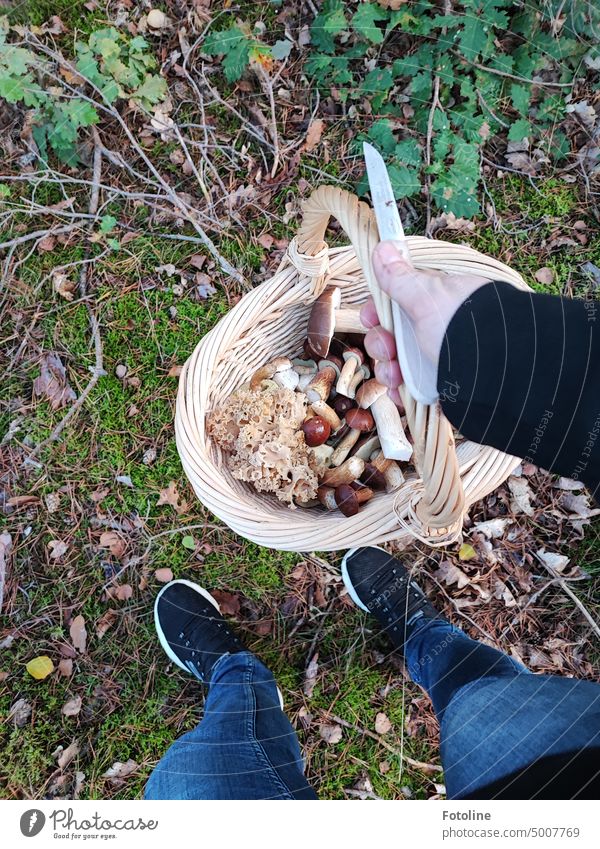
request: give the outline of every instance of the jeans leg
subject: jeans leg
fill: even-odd
[[[270,671],[250,652],[242,652],[222,657],[215,665],[205,705],[204,717],[195,729],[179,738],[168,750],[151,775],[145,789],[145,799],[317,799],[316,794],[304,777],[302,757],[295,731],[281,708],[276,684]]]
[[[468,798],[487,786],[545,758],[597,748],[600,762],[600,685],[556,676],[535,675],[504,653],[471,639],[459,629],[443,621],[430,620],[417,623],[406,645],[405,654],[410,676],[428,692],[440,722],[441,738],[441,756],[448,798]],[[539,793],[543,793],[543,786],[551,776],[540,777]]]

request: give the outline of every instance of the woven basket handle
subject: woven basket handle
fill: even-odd
[[[435,536],[454,528],[463,518],[465,499],[457,461],[453,431],[438,403],[428,406],[416,401],[407,391],[406,386],[401,386],[400,393],[406,412],[407,424],[414,442],[414,461],[423,486],[423,491],[414,511],[422,526],[420,530],[421,534]],[[303,204],[303,218],[296,240],[299,251],[308,256],[315,256],[323,250],[324,235],[330,218],[334,217],[348,235],[364,273],[370,292],[377,291],[378,285],[372,268],[371,257],[379,237],[373,210],[354,195],[337,187],[321,186]],[[385,308],[379,318],[383,327],[393,333],[391,310]]]

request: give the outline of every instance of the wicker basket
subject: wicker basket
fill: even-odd
[[[458,539],[467,507],[503,483],[520,459],[462,439],[456,444],[452,428],[438,405],[426,406],[416,402],[403,390],[407,421],[414,443],[415,473],[396,492],[376,494],[353,518],[319,508],[294,510],[234,479],[227,468],[223,454],[208,438],[205,427],[205,415],[248,379],[256,368],[278,355],[298,356],[302,350],[310,307],[326,285],[340,286],[343,306],[362,304],[376,285],[369,258],[379,238],[372,210],[353,195],[337,188],[324,186],[316,190],[304,204],[302,224],[274,276],[251,291],[201,340],[184,367],[180,379],[175,422],[177,445],[184,469],[200,501],[239,535],[270,548],[294,551],[334,550],[395,540],[408,545],[415,537],[436,546]],[[483,276],[529,289],[519,274],[497,261],[467,247],[421,237],[406,238],[414,267]],[[336,218],[350,239],[351,246],[329,249],[323,239],[330,217]]]

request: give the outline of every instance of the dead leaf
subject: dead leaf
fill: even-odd
[[[44,497],[44,501],[47,510],[50,514],[54,513],[59,509],[60,505],[60,494],[57,492],[47,493]]]
[[[173,574],[172,570],[168,567],[163,567],[155,570],[155,579],[161,583],[168,583],[173,580]]]
[[[134,485],[130,476],[128,475],[119,475],[115,477],[115,481],[120,484],[126,486],[130,488],[134,488]]]
[[[57,762],[59,769],[64,770],[68,766],[79,753],[79,744],[74,740],[66,749],[61,749]]]
[[[385,9],[388,9],[392,11],[397,11],[409,0],[377,0],[378,4]]]
[[[390,763],[386,760],[383,761],[379,763],[379,770],[381,774],[385,775],[386,774],[390,771],[391,767]]]
[[[257,240],[261,246],[265,248],[266,250],[270,250],[273,245],[274,241],[274,237],[268,233],[264,233],[259,236]]]
[[[494,598],[498,599],[502,599],[507,607],[514,607],[517,603],[515,597],[505,583],[497,576],[494,581]]]
[[[108,608],[96,622],[96,634],[98,639],[102,639],[105,634],[113,625],[119,616],[118,611]]]
[[[103,500],[109,495],[110,491],[109,487],[103,487],[105,488],[100,488],[95,491],[91,493],[90,498],[94,503],[98,503]]]
[[[498,518],[474,524],[474,531],[483,534],[488,539],[494,539],[501,538],[511,520],[507,518]]]
[[[508,485],[512,495],[510,503],[510,509],[517,514],[523,513],[529,516],[534,515],[534,509],[531,504],[531,500],[534,496],[527,480],[522,477],[511,476],[508,480]]]
[[[85,621],[83,615],[77,615],[72,621],[70,627],[70,635],[73,645],[80,653],[84,653],[86,649],[87,633],[85,626]]]
[[[40,375],[34,380],[33,387],[34,395],[43,396],[49,401],[52,409],[57,410],[67,405],[76,399],[76,394],[68,384],[65,369],[59,356],[53,352],[47,352],[42,357]]]
[[[439,567],[434,574],[437,579],[444,582],[446,586],[450,586],[453,584],[457,584],[457,588],[460,589],[470,584],[470,580],[464,572],[449,560],[445,560],[441,562]]]
[[[48,543],[48,547],[50,550],[50,557],[55,560],[59,559],[67,552],[68,548],[68,544],[61,540],[52,540]]]
[[[240,600],[239,595],[219,590],[214,590],[210,593],[218,604],[222,614],[237,617],[240,612]]]
[[[179,365],[175,365],[170,368],[168,374],[167,372],[167,377],[174,378],[178,378],[182,372],[183,366]]]
[[[268,619],[261,619],[263,620],[258,620],[252,623],[252,631],[258,636],[266,636],[271,633],[272,629],[272,621]]]
[[[308,698],[312,698],[317,679],[318,671],[319,667],[318,662],[318,653],[316,653],[307,666],[303,688],[304,695]]]
[[[460,561],[468,561],[476,557],[477,557],[477,552],[471,544],[467,543],[463,543],[460,547],[458,554]]]
[[[72,659],[68,658],[62,658],[58,664],[58,671],[61,676],[66,677],[71,677],[73,670],[73,663]]]
[[[55,271],[52,276],[52,284],[55,292],[66,300],[71,301],[73,300],[77,285],[74,281],[69,279],[63,272]]]
[[[189,258],[189,263],[195,268],[200,271],[205,264],[207,259],[206,255],[200,254],[195,254]]]
[[[389,719],[385,713],[380,712],[376,714],[375,723],[375,729],[376,733],[382,735],[388,733],[392,729],[392,725]]]
[[[83,788],[83,784],[85,779],[85,773],[78,771],[75,774],[75,780],[72,793],[72,797],[77,800]]]
[[[9,672],[5,671],[0,671],[0,683],[3,683],[9,676]]]
[[[120,762],[116,762],[101,776],[107,779],[114,785],[118,786],[124,783],[124,779],[138,770],[139,766],[134,760],[130,759],[124,763]]]
[[[157,506],[168,504],[173,507],[176,513],[180,515],[186,512],[188,508],[187,502],[183,501],[177,490],[177,486],[175,481],[170,481],[170,482],[167,488],[160,490],[159,494],[159,498],[157,502]]]
[[[308,128],[303,149],[307,152],[311,152],[316,148],[320,141],[326,123],[321,118],[314,118],[311,122]]]
[[[119,534],[114,531],[108,531],[102,533],[99,540],[101,547],[108,548],[113,555],[118,558],[122,557],[126,549],[126,544],[124,539]]]
[[[8,719],[13,721],[14,725],[17,727],[24,727],[26,724],[32,712],[31,704],[25,699],[21,698],[14,702],[10,709],[8,716]]]
[[[537,556],[551,572],[553,571],[560,574],[564,572],[570,561],[569,557],[553,552],[548,552],[542,548],[536,552]]]
[[[51,252],[55,248],[56,244],[56,239],[52,234],[48,234],[37,243],[37,248],[38,252]]]
[[[52,660],[46,655],[42,655],[34,658],[26,664],[26,670],[35,680],[43,680],[54,671],[54,665]]]
[[[41,30],[42,34],[60,35],[67,31],[61,19],[58,15],[52,15],[49,20],[42,25]]]
[[[451,212],[447,213],[443,212],[431,221],[431,234],[433,235],[437,232],[443,230],[449,230],[459,232],[473,232],[476,226],[474,221],[464,218],[457,218],[455,214]]]
[[[212,285],[212,279],[209,275],[202,272],[195,273],[195,281],[197,294],[202,299],[206,299],[217,291],[214,285]]]
[[[337,743],[342,739],[343,733],[342,727],[336,724],[322,724],[319,728],[319,733],[321,737],[327,744],[332,745]]]
[[[550,267],[544,267],[537,270],[534,275],[536,280],[542,284],[546,285],[550,285],[554,279],[554,273]]]
[[[65,716],[69,717],[78,715],[81,709],[82,705],[82,698],[78,695],[67,701],[63,706],[61,711]]]
[[[121,601],[127,601],[133,596],[133,589],[131,585],[127,584],[120,584],[118,585],[107,588],[107,596],[111,599]]]

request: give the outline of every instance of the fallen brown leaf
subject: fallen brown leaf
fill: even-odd
[[[439,567],[434,574],[437,579],[444,582],[446,586],[450,586],[453,584],[457,584],[457,588],[460,589],[468,585],[470,581],[466,574],[459,568],[449,560],[445,560],[441,562]]]
[[[63,298],[68,301],[72,301],[77,288],[77,284],[66,276],[63,272],[55,271],[52,276],[52,283],[54,291]]]
[[[320,141],[325,125],[324,121],[319,118],[314,118],[311,122],[308,128],[304,145],[304,150],[307,152],[311,152],[316,148]]]
[[[24,727],[26,724],[32,712],[32,708],[29,702],[22,698],[14,702],[10,709],[8,716],[8,719],[13,721],[16,727]]]
[[[114,531],[108,531],[102,533],[99,540],[101,547],[108,548],[113,555],[118,558],[122,557],[126,549],[126,543],[122,536]]]
[[[240,600],[239,595],[219,590],[213,590],[211,594],[219,606],[222,614],[237,617],[240,612]]]
[[[82,705],[82,698],[78,695],[67,701],[63,706],[61,711],[65,716],[69,717],[78,715],[81,709]]]
[[[96,634],[98,639],[102,639],[105,634],[113,625],[118,618],[119,613],[115,610],[109,607],[96,622]]]
[[[534,509],[531,504],[531,500],[534,496],[527,479],[521,477],[511,476],[508,480],[508,485],[512,495],[510,503],[510,507],[513,512],[517,514],[523,513],[529,516],[534,515]]]
[[[62,748],[58,756],[58,767],[62,770],[66,768],[80,752],[78,742],[74,741],[65,749]]]
[[[66,371],[59,356],[53,352],[47,352],[42,357],[40,375],[34,380],[33,387],[34,394],[38,396],[44,396],[50,403],[52,410],[58,410],[76,399],[76,395],[67,382]]]
[[[120,762],[115,762],[101,777],[108,779],[113,784],[118,786],[124,783],[124,779],[138,770],[139,766],[134,760],[130,759],[124,763]]]
[[[342,728],[336,724],[322,724],[319,728],[319,733],[321,737],[327,744],[332,745],[337,743],[342,739],[343,733]]]
[[[317,679],[318,671],[319,667],[318,662],[318,653],[316,653],[311,660],[307,667],[305,675],[305,679],[303,687],[303,692],[307,698],[311,698],[313,694]]]
[[[159,494],[159,498],[157,502],[157,506],[168,504],[173,507],[176,513],[180,515],[186,512],[188,508],[188,506],[186,502],[182,500],[177,490],[176,482],[171,480],[167,488],[160,490]]]
[[[550,267],[544,267],[537,270],[534,275],[536,280],[544,285],[549,285],[553,282],[554,278],[554,273]]]
[[[52,234],[48,234],[37,243],[37,248],[38,252],[51,252],[55,248],[56,244],[56,239]]]
[[[52,540],[48,543],[48,547],[50,551],[50,557],[55,560],[59,559],[67,552],[68,548],[67,543],[61,540]]]
[[[70,627],[70,634],[73,645],[80,653],[84,653],[86,649],[87,633],[85,626],[85,621],[83,615],[77,615],[72,621]]]
[[[58,671],[61,676],[66,677],[71,677],[73,670],[73,663],[72,659],[68,658],[62,658],[58,664]]]
[[[392,729],[392,725],[389,719],[385,713],[380,712],[376,714],[375,723],[375,729],[376,733],[382,735],[388,733]]]

